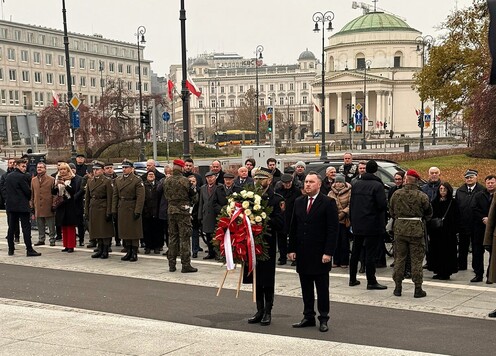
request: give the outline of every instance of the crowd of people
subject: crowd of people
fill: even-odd
[[[473,276],[471,283],[496,281],[495,244],[492,239],[496,231],[496,204],[492,198],[496,187],[496,175],[484,177],[484,185],[478,182],[478,170],[468,168],[464,175],[465,183],[455,191],[450,183],[443,180],[439,168],[431,167],[425,182],[416,170],[400,171],[394,175],[395,185],[387,190],[377,174],[378,164],[373,160],[353,162],[351,153],[345,153],[341,167],[328,166],[323,177],[314,172],[307,172],[305,163],[300,161],[281,172],[274,158],[268,158],[265,167],[257,167],[254,158],[247,159],[235,174],[223,170],[221,162],[214,159],[205,175],[196,174],[193,159],[175,160],[160,173],[153,160],[148,160],[145,173],[140,176],[134,173],[133,162],[122,161],[122,175],[115,175],[112,164],[95,161],[86,166],[84,155],[77,155],[76,164],[59,161],[54,175],[48,175],[45,162],[38,162],[34,176],[26,172],[26,159],[8,160],[9,169],[0,179],[0,190],[5,201],[8,221],[8,254],[12,256],[22,231],[27,256],[41,256],[33,247],[45,245],[47,232],[51,247],[60,239],[66,253],[72,253],[78,244],[84,246],[85,230],[89,232],[89,248],[95,248],[91,258],[108,259],[113,247],[122,246],[125,254],[120,260],[136,262],[140,246],[148,253],[167,255],[169,272],[175,272],[178,256],[184,273],[198,272],[190,263],[203,251],[200,242],[202,238],[206,247],[204,259],[220,259],[212,243],[218,216],[232,194],[257,185],[263,190],[263,198],[272,209],[268,230],[265,237],[269,245],[269,260],[257,263],[257,312],[247,322],[269,325],[274,301],[275,264],[285,265],[289,260],[299,274],[304,306],[303,319],[293,327],[315,326],[314,285],[317,291],[319,330],[325,333],[329,316],[329,271],[333,268],[348,268],[350,288],[360,285],[359,272],[366,273],[367,290],[384,290],[388,287],[377,282],[376,268],[386,266],[384,241],[394,236],[394,296],[402,296],[402,280],[410,277],[415,285],[414,298],[422,298],[428,294],[422,289],[425,269],[433,272],[432,279],[449,280],[453,274],[468,268],[468,256],[471,246]],[[38,228],[38,241],[32,244],[30,219],[34,216]],[[484,251],[490,251],[490,265],[484,266]],[[244,282],[251,283],[250,276],[245,275]],[[489,315],[496,317],[496,310]]]

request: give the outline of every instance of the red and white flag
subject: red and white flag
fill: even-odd
[[[52,94],[53,104],[54,107],[57,107],[60,102],[59,95],[55,93],[56,92],[52,90]]]
[[[174,84],[169,78],[168,83],[168,95],[170,100],[172,101],[173,99],[173,94]]]
[[[200,97],[202,93],[190,77],[188,77],[188,78],[186,81],[186,86],[189,91],[197,97],[199,98]]]
[[[314,103],[315,110],[318,112],[320,112],[320,108]]]
[[[267,116],[265,112],[261,114],[259,118],[259,121],[265,121],[267,120]]]
[[[421,115],[420,114],[420,111],[417,109],[415,109],[416,115],[417,116]]]

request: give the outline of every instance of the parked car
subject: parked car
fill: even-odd
[[[135,169],[134,171],[136,175],[140,176],[145,173],[146,173],[146,161],[144,162],[134,162],[133,165]],[[164,173],[164,166],[157,162],[156,163],[156,167],[159,172]],[[122,174],[122,167],[123,166],[119,165],[114,170],[114,172],[118,175]]]
[[[384,184],[386,189],[394,186],[394,176],[396,172],[401,171],[407,171],[399,166],[396,162],[387,160],[379,159],[374,159],[378,165],[378,170],[376,174],[381,179]],[[328,160],[309,161],[305,162],[306,166],[305,173],[308,173],[310,171],[315,171],[324,179],[326,168],[330,166],[334,166],[337,171],[343,163],[343,159],[330,159]],[[359,160],[354,160],[353,163],[358,165]],[[366,159],[359,159],[362,160],[367,160],[371,158]]]

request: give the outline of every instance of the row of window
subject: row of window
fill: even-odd
[[[77,76],[72,74],[71,79],[71,83],[73,86],[78,85],[81,87],[87,87],[87,76],[79,76],[79,82],[77,82]],[[27,70],[21,70],[21,76],[19,79],[24,83],[28,83],[31,81],[31,71]],[[35,71],[33,73],[33,82],[37,84],[42,84],[43,80],[43,76],[42,72]],[[9,81],[18,81],[17,69],[8,69],[8,75]],[[46,79],[45,83],[50,85],[54,84],[54,73],[46,73]],[[58,85],[66,85],[66,74],[58,74]],[[97,77],[89,77],[89,84],[91,88],[96,88],[97,84]],[[127,84],[127,90],[133,90],[133,82],[130,80]],[[148,93],[148,83],[144,82],[143,85],[143,90]],[[3,68],[0,68],[0,81],[4,79]],[[105,79],[100,79],[100,87],[105,86]],[[139,90],[138,82],[135,82],[135,89]]]
[[[125,65],[122,63],[107,62],[100,60],[98,62],[94,59],[78,58],[78,67],[82,70],[86,69],[104,71],[107,66],[109,73],[117,72],[123,75],[125,66],[125,71],[128,75],[132,75],[133,65],[129,64]],[[10,61],[17,61],[17,56],[16,49],[12,48],[7,48],[7,59]],[[32,59],[34,64],[42,64],[42,56],[41,52],[32,52]],[[30,58],[28,50],[20,50],[20,58],[21,62],[25,63],[29,62]],[[45,53],[44,60],[46,65],[49,66],[53,65],[53,57],[52,53]],[[65,67],[65,55],[57,55],[57,63],[59,67]],[[69,61],[71,68],[75,68],[76,64],[76,58],[71,56]],[[148,76],[149,70],[147,66],[142,66],[142,76]],[[137,76],[139,73],[139,66],[134,66],[134,72]],[[0,59],[2,59],[2,50],[0,46]]]
[[[201,126],[205,125],[204,115],[200,114],[196,114],[198,115],[195,115],[195,125],[197,126]],[[300,122],[308,122],[309,120],[308,112],[307,111],[303,111],[299,113],[300,115]],[[212,115],[210,118],[210,126],[214,126],[216,122],[216,116]],[[295,113],[289,113],[289,120],[290,122],[294,122],[295,117]],[[219,120],[219,124],[223,123],[225,121],[225,117],[224,115],[220,115]],[[228,116],[232,119],[233,119],[233,116]]]
[[[0,30],[0,38],[5,39],[11,39],[17,42],[26,42],[34,44],[45,45],[52,47],[63,47],[63,36],[50,35],[28,31],[24,31],[17,29],[12,29],[1,27]],[[82,41],[78,39],[71,39],[69,43],[70,49],[95,53],[133,59],[135,58],[136,52],[134,49],[126,48],[99,43],[91,43],[88,41]]]
[[[210,93],[215,95],[217,87],[221,94],[225,94],[226,87],[216,85],[214,81],[210,85]],[[285,83],[281,83],[277,85],[279,86],[279,91],[285,91],[286,85],[289,91],[295,91],[295,83],[290,83],[287,85]],[[274,91],[277,84],[270,84],[267,86],[269,91]],[[229,89],[229,93],[235,93],[235,86],[230,84]],[[304,82],[302,84],[302,90],[308,90],[308,83]],[[240,84],[239,89],[239,93],[244,93],[245,86],[241,85]],[[263,92],[265,88],[264,84],[259,84],[259,91]],[[252,89],[255,87],[251,84],[248,89]]]
[[[295,97],[293,96],[288,97],[284,96],[280,96],[278,101],[279,105],[295,105]],[[221,99],[217,101],[216,99],[211,99],[210,103],[210,107],[213,108],[217,107],[217,102],[219,103],[219,107],[226,107],[226,99]],[[301,104],[308,104],[308,96],[301,96]],[[236,99],[229,99],[229,107],[236,107]],[[198,108],[204,108],[204,101],[200,99],[198,102]],[[265,97],[259,97],[260,105],[265,105]],[[269,96],[268,101],[268,105],[273,105],[273,98]],[[240,105],[244,103],[244,98],[239,98]]]

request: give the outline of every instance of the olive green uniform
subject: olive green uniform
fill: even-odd
[[[168,222],[169,236],[168,253],[169,267],[175,267],[177,255],[180,255],[183,268],[190,266],[191,262],[191,245],[192,225],[190,208],[195,202],[196,192],[192,189],[188,178],[184,177],[180,170],[174,169],[173,175],[164,180],[164,196],[168,203]]]
[[[417,185],[413,184],[406,184],[403,188],[396,191],[393,195],[390,202],[390,209],[391,215],[394,219],[395,255],[393,279],[397,285],[401,285],[403,278],[405,267],[405,263],[408,252],[410,250],[412,269],[412,280],[416,286],[421,286],[423,279],[423,274],[422,265],[425,253],[425,220],[429,220],[432,216],[432,208],[428,196],[419,189]]]

